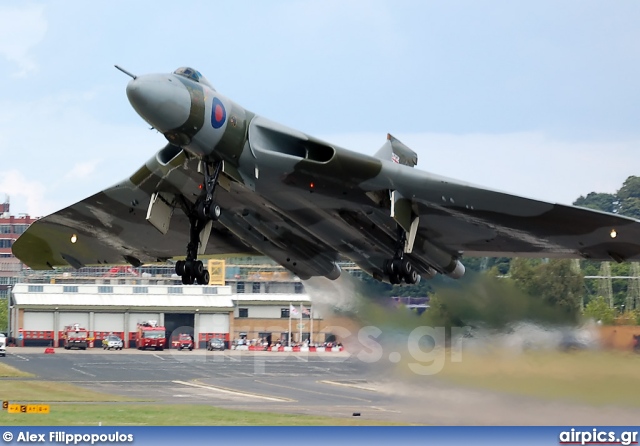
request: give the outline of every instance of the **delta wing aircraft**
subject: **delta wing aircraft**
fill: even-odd
[[[163,262],[177,257],[176,272],[185,284],[208,284],[208,273],[199,257],[224,254],[267,255],[302,279],[320,275],[334,280],[342,274],[336,262],[347,258],[380,281],[412,284],[440,273],[458,279],[466,272],[460,258],[467,256],[513,256],[607,260],[640,260],[640,222],[631,218],[575,207],[533,200],[417,170],[417,154],[390,134],[374,156],[353,152],[255,115],[216,91],[196,69],[185,67],[168,74],[134,75],[118,67],[132,78],[125,91],[134,110],[169,142],[126,180],[75,204],[36,221],[13,245],[13,253],[32,269],[105,264]]]

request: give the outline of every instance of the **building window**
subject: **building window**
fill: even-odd
[[[281,318],[289,318],[290,314],[290,309],[288,308],[281,308]]]
[[[9,225],[0,225],[0,234],[8,234],[12,233],[11,226]]]
[[[19,225],[14,225],[13,228],[13,233],[16,234],[21,234],[25,232],[28,229],[29,225],[21,224]]]
[[[169,287],[167,288],[168,294],[182,294],[183,292],[183,288],[181,287]]]
[[[144,286],[134,286],[133,289],[133,293],[136,294],[144,294],[148,293],[148,287]]]
[[[10,239],[0,239],[0,248],[10,248],[12,245],[12,240]]]
[[[19,272],[21,269],[21,265],[18,263],[0,263],[0,271],[2,271]]]
[[[248,318],[248,308],[239,308],[238,315],[239,318]]]
[[[0,298],[7,298],[9,294],[9,289],[0,289]]]
[[[243,282],[237,282],[236,287],[236,293],[244,293],[245,291],[245,283]]]
[[[33,293],[42,293],[43,291],[43,286],[41,285],[29,285],[28,288],[28,292]]]
[[[99,286],[98,289],[98,293],[102,293],[111,294],[113,293],[113,287],[111,286]]]
[[[260,293],[261,284],[258,282],[254,282],[252,285],[252,292],[255,293]]]
[[[203,294],[217,294],[217,290],[218,291],[216,287],[204,287],[203,290]]]
[[[304,291],[304,287],[302,283],[298,282],[297,281],[294,285],[294,292],[297,294],[302,294]]]
[[[63,286],[63,293],[77,293],[78,291],[78,286],[74,286],[66,285],[68,286]]]

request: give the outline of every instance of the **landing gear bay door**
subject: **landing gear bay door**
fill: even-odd
[[[151,197],[147,213],[146,220],[160,232],[164,235],[166,235],[169,229],[170,221],[173,214],[174,208],[172,204],[174,202],[175,196],[172,194],[164,192],[154,192]]]

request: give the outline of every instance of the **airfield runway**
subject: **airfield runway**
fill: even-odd
[[[345,417],[360,413],[361,418],[419,424],[472,425],[498,424],[515,425],[541,424],[545,425],[636,424],[640,414],[637,409],[608,408],[548,401],[451,386],[433,377],[425,377],[418,382],[401,380],[346,353],[305,354],[231,351],[221,352],[166,350],[162,352],[129,350],[119,351],[66,351],[58,348],[55,354],[44,354],[41,348],[11,348],[6,358],[0,359],[17,368],[37,375],[38,379],[69,383],[107,393],[167,403],[204,404],[234,409]]]

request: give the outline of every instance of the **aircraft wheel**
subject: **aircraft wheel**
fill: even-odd
[[[402,272],[403,260],[399,259],[393,259],[391,262],[391,270],[392,274],[402,274]]]
[[[207,285],[209,284],[210,276],[209,272],[205,270],[202,275],[198,276],[197,279],[197,283],[200,285]]]
[[[405,275],[405,280],[407,284],[416,284],[418,281],[418,274],[416,270],[412,268],[411,272]]]
[[[413,271],[413,267],[410,261],[411,260],[409,260],[405,258],[400,261],[400,271],[405,277],[409,277]]]
[[[389,275],[393,274],[392,273],[392,260],[390,259],[388,259],[383,262],[383,270],[384,274]]]
[[[175,270],[176,274],[180,276],[184,275],[185,271],[185,264],[186,262],[182,260],[180,260],[176,262],[175,266]]]
[[[389,277],[390,282],[392,285],[396,285],[401,283],[401,276],[397,273],[392,273]]]
[[[193,284],[193,277],[186,273],[182,275],[182,282],[184,285],[188,285]]]
[[[204,271],[204,269],[203,262],[198,260],[192,263],[192,270],[191,272],[193,276],[198,277],[202,276]]]
[[[218,220],[221,215],[221,209],[219,205],[215,203],[211,203],[208,210],[208,216],[211,220],[215,221]]]

